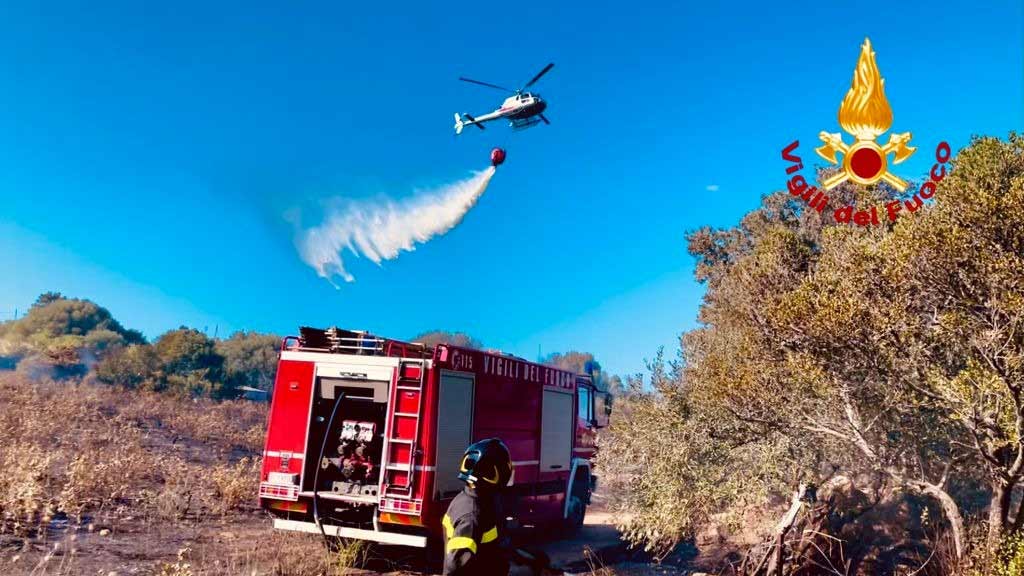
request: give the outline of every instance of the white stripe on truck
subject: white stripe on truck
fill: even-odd
[[[427,543],[427,537],[374,530],[359,529],[329,525],[321,525],[325,534],[334,536],[373,541],[388,544],[402,545],[425,548]],[[320,530],[315,523],[275,518],[273,528],[278,529],[320,534]]]
[[[276,451],[264,451],[264,457],[276,457],[281,458],[285,454],[289,454],[289,458],[298,459],[304,459],[304,453],[291,453]]]

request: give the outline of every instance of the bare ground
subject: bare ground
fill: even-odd
[[[135,521],[121,522],[115,530],[81,528],[75,531],[51,530],[47,535],[29,539],[4,537],[0,557],[0,574],[60,575],[81,574],[109,576],[134,574],[215,575],[357,574],[392,575],[428,574],[415,551],[395,547],[377,546],[368,551],[362,570],[343,571],[318,537],[312,535],[283,533],[272,529],[270,519],[256,513],[208,519],[192,524],[160,525]],[[553,564],[572,574],[591,574],[633,576],[681,576],[692,572],[673,560],[659,565],[630,554],[607,521],[608,515],[599,512],[592,515],[577,538],[551,542],[541,547],[551,556]]]

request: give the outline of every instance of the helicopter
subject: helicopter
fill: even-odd
[[[513,90],[500,86],[460,76],[460,81],[486,86],[514,94],[506,98],[499,109],[478,117],[474,117],[468,113],[455,113],[455,131],[456,135],[460,134],[465,126],[474,125],[483,131],[485,122],[507,117],[512,128],[517,130],[531,127],[542,122],[550,125],[550,121],[542,114],[548,105],[538,94],[524,91],[535,83],[555,65],[551,62],[518,90]]]

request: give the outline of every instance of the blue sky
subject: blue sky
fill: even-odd
[[[673,348],[679,333],[694,326],[702,289],[694,281],[683,235],[702,225],[729,226],[758,204],[760,195],[783,186],[785,165],[779,151],[797,137],[806,162],[820,130],[839,131],[836,115],[865,35],[871,37],[895,117],[893,131],[912,131],[920,151],[896,172],[910,179],[923,174],[940,139],[962,148],[973,134],[1004,135],[1024,125],[1022,7],[1018,1],[975,3],[895,2],[755,4],[531,3],[523,13],[501,4],[363,3],[7,3],[0,7],[0,265],[0,318],[7,319],[46,289],[95,300],[150,337],[182,323],[226,334],[238,328],[293,334],[300,324],[347,326],[403,338],[429,328],[466,330],[492,346],[525,356],[576,348],[593,351],[612,373],[638,372],[660,344]],[[459,228],[382,266],[347,256],[346,265],[358,280],[337,290],[300,261],[294,244],[295,230],[284,214],[299,212],[304,223],[317,224],[321,204],[331,198],[408,197],[414,190],[451,182],[486,166],[488,150],[506,145],[509,160]],[[549,102],[551,125],[513,134],[501,125],[452,137],[452,113],[489,111],[502,94],[456,81],[461,74],[500,84],[520,85],[550,60],[557,65],[536,87]]]

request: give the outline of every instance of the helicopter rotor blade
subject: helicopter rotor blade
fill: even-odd
[[[531,86],[537,81],[553,67],[555,63],[550,63],[533,77],[529,82],[524,85],[522,89],[525,89]]]
[[[460,77],[459,80],[464,82],[471,83],[493,88],[507,92],[514,93],[515,91],[501,86],[464,77]]]

